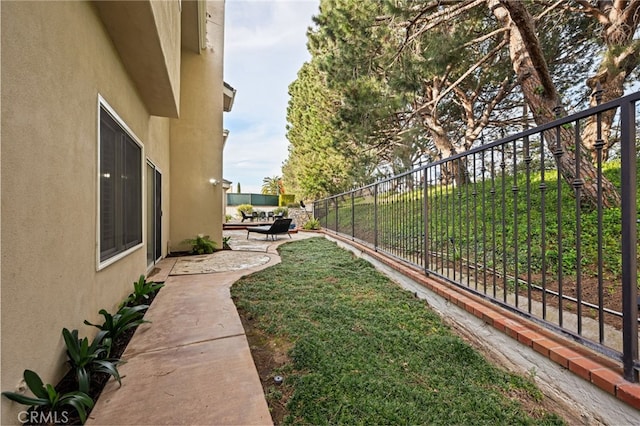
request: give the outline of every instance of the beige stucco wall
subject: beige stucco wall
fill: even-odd
[[[144,145],[144,153],[163,171],[165,238],[163,249],[169,234],[170,124],[167,118],[150,117],[104,28],[94,5],[89,2],[18,2],[1,1],[2,53],[1,189],[1,375],[2,391],[15,391],[25,368],[34,369],[47,382],[56,383],[64,371],[64,349],[61,333],[63,327],[79,329],[81,335],[93,335],[95,329],[83,325],[83,320],[99,322],[98,310],[102,308],[112,311],[131,290],[131,283],[147,270],[144,245],[133,253],[97,272],[97,161],[98,95],[102,96],[126,123]],[[23,407],[2,398],[2,424],[17,424],[17,412]]]
[[[173,251],[189,249],[181,242],[199,234],[208,235],[217,243],[217,247],[222,247],[222,173],[223,135],[222,117],[223,89],[223,46],[224,2],[212,1],[207,3],[207,10],[210,16],[207,23],[207,49],[198,54],[183,49],[182,60],[182,67],[180,119],[171,121],[171,226],[170,246]],[[210,178],[221,182],[215,186],[209,183]]]

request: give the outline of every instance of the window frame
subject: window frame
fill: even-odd
[[[158,203],[158,194],[160,202],[159,210],[156,210],[155,205],[152,209],[154,217],[154,256],[155,258],[152,264],[147,263],[148,272],[162,259],[163,209],[164,196],[162,182],[164,178],[164,171],[158,167],[156,163],[147,157],[145,164],[144,188],[145,192],[144,197],[145,203],[144,207],[145,211],[144,215],[146,223],[143,224],[145,237],[145,254],[149,243],[147,234],[148,228],[149,212],[148,199],[149,195],[146,168],[150,166],[153,170],[153,193],[154,201]],[[160,178],[160,185],[158,185],[158,175]]]
[[[144,246],[144,199],[145,195],[144,186],[144,170],[145,158],[144,145],[137,136],[117,113],[101,95],[98,95],[97,110],[97,164],[96,183],[97,193],[96,200],[97,204],[96,219],[96,258],[97,272],[116,262],[126,257]],[[139,241],[132,246],[125,248],[102,260],[102,227],[101,214],[102,210],[101,201],[102,197],[101,184],[102,175],[101,166],[101,139],[102,111],[108,114],[121,129],[134,143],[139,150],[139,162],[138,166],[139,176],[139,191],[140,197],[139,204],[139,218],[140,222]]]

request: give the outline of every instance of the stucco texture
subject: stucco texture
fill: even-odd
[[[208,45],[199,55],[183,49],[181,68],[182,69],[180,119],[171,121],[171,146],[170,151],[172,171],[171,180],[171,227],[170,246],[172,250],[182,250],[189,248],[182,243],[185,239],[195,238],[199,234],[208,235],[217,243],[217,247],[222,247],[222,205],[223,189],[221,184],[213,185],[208,181],[213,178],[222,183],[223,127],[222,117],[223,89],[223,50],[221,43]],[[224,2],[208,2],[208,11],[211,16],[207,25],[207,40],[221,40],[223,36]]]
[[[169,232],[169,150],[170,122],[168,118],[151,117],[104,27],[93,2],[41,2],[1,1],[2,36],[1,47],[2,65],[1,248],[1,320],[2,347],[1,360],[2,391],[15,391],[25,369],[34,369],[47,382],[55,384],[64,372],[64,348],[61,332],[63,327],[80,329],[80,335],[94,336],[94,328],[83,326],[83,320],[99,322],[98,310],[104,308],[112,312],[131,290],[133,281],[147,269],[144,245],[106,268],[98,268],[97,224],[98,220],[98,98],[102,96],[143,144],[143,158],[149,158],[164,174],[163,207],[164,255]],[[17,412],[23,407],[2,398],[2,424],[17,424]],[[180,43],[169,37],[162,42],[175,50],[169,72],[177,80]],[[180,17],[166,16],[167,26],[175,29]]]

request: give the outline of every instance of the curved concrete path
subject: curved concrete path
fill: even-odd
[[[93,409],[86,425],[271,425],[272,421],[260,381],[239,316],[230,295],[230,286],[241,277],[269,267],[280,262],[276,247],[286,242],[322,235],[300,232],[292,235],[292,239],[282,235],[277,241],[266,241],[261,236],[246,238],[246,231],[225,231],[224,236],[231,236],[230,245],[233,251],[222,251],[209,255],[165,259],[158,263],[147,279],[166,283],[144,317],[152,323],[140,325],[122,357],[127,363],[118,367],[122,377],[122,387],[111,379]]]

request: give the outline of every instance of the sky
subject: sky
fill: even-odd
[[[236,192],[239,181],[243,193],[260,193],[263,179],[282,175],[281,166],[288,155],[286,133],[286,112],[289,98],[288,87],[297,77],[297,72],[310,57],[306,47],[306,31],[312,24],[312,16],[318,13],[319,0],[227,0],[225,8],[225,31],[224,80],[237,90],[232,110],[224,114],[224,127],[230,131],[224,151],[223,178],[232,182],[231,192]]]

